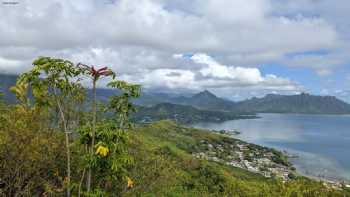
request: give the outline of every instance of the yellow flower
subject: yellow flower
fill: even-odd
[[[103,157],[107,156],[108,152],[109,154],[109,149],[108,148],[101,145],[99,146],[98,147],[95,154],[99,155]]]
[[[127,177],[127,187],[129,188],[133,188],[134,184],[134,182],[130,179],[132,178]]]

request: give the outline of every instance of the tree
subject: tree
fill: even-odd
[[[85,71],[85,74],[92,78],[92,88],[93,93],[92,106],[92,124],[91,143],[89,144],[89,148],[90,158],[92,158],[94,153],[95,139],[96,131],[97,111],[97,106],[96,89],[97,81],[103,77],[111,76],[114,80],[115,76],[114,72],[106,67],[101,68],[99,69],[95,69],[95,66],[90,66],[80,63],[78,63],[78,67]],[[86,184],[87,188],[87,190],[89,193],[91,189],[92,171],[91,167],[89,165],[87,176],[87,180]]]
[[[118,95],[111,97],[105,112],[112,112],[114,115],[112,119],[109,118],[97,121],[86,125],[79,130],[81,139],[80,142],[85,146],[89,146],[88,157],[88,168],[91,172],[91,175],[87,177],[87,189],[86,193],[90,195],[100,191],[106,191],[110,190],[115,193],[127,189],[121,185],[123,184],[111,184],[121,180],[126,180],[128,183],[127,187],[131,187],[133,185],[132,181],[129,177],[125,176],[127,172],[126,169],[133,161],[131,157],[129,156],[127,147],[128,145],[128,138],[127,131],[131,126],[129,119],[130,112],[135,111],[135,108],[131,102],[131,98],[137,98],[140,94],[140,86],[117,80],[114,80],[108,83],[108,87],[115,88],[117,89]],[[93,176],[97,181],[93,183],[92,178]],[[96,100],[92,102],[96,105]],[[96,110],[95,106],[92,110]],[[95,111],[92,115],[96,115]]]
[[[71,195],[71,189],[77,184],[72,184],[71,177],[72,177],[71,134],[77,127],[80,134],[80,141],[86,148],[87,165],[84,165],[84,169],[79,183],[78,192],[79,197],[81,193],[81,184],[85,179],[85,171],[87,168],[86,185],[86,195],[93,195],[97,192],[103,192],[110,187],[103,184],[108,182],[122,179],[126,179],[130,188],[133,184],[132,180],[125,176],[127,166],[132,163],[132,159],[128,154],[127,143],[128,139],[126,130],[131,127],[129,120],[129,114],[136,109],[131,102],[131,98],[137,98],[140,94],[140,86],[117,80],[114,80],[115,75],[111,70],[106,67],[100,69],[82,64],[75,65],[71,62],[66,60],[47,57],[40,57],[33,62],[34,67],[29,71],[21,75],[18,79],[15,86],[11,88],[20,103],[17,107],[19,110],[32,112],[36,114],[45,114],[45,116],[37,116],[43,119],[35,122],[41,124],[40,128],[48,128],[54,130],[63,130],[65,138],[66,162],[66,174],[65,181],[67,197]],[[107,77],[111,76],[112,80],[108,83],[108,87],[114,88],[118,89],[118,95],[111,97],[109,104],[105,112],[109,111],[115,114],[112,119],[108,118],[102,119],[97,117],[97,105],[96,90],[97,82],[103,77]],[[83,76],[89,76],[92,80],[92,121],[81,127],[82,123],[78,114],[81,109],[76,106],[83,106],[86,90],[81,86],[81,81]],[[92,185],[92,172],[99,181]],[[80,145],[77,150],[82,150]]]
[[[21,102],[24,108],[33,105],[34,108],[38,110],[42,109],[51,110],[51,112],[58,111],[58,127],[62,129],[65,135],[66,160],[67,164],[66,168],[67,174],[66,178],[67,190],[67,196],[69,197],[71,193],[71,168],[70,131],[73,121],[69,121],[68,118],[70,111],[69,107],[72,102],[82,102],[83,98],[83,88],[81,85],[79,76],[82,74],[83,70],[76,66],[71,62],[66,60],[47,57],[40,57],[33,62],[34,67],[28,72],[21,75],[17,81],[16,86],[11,89],[15,92],[18,98]],[[30,101],[23,92],[26,91],[29,85],[34,102],[30,104]]]
[[[110,87],[115,88],[121,91],[120,95],[110,97],[109,108],[115,115],[115,119],[119,124],[119,128],[122,129],[127,129],[131,126],[128,118],[129,118],[131,112],[136,112],[136,108],[134,106],[131,101],[132,98],[136,98],[140,96],[141,88],[141,86],[136,84],[131,84],[124,81],[116,80],[111,82],[106,86]]]

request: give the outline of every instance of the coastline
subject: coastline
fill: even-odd
[[[333,184],[346,184],[350,183],[349,159],[343,156],[348,153],[348,146],[346,139],[350,137],[348,133],[349,123],[349,119],[348,115],[323,115],[313,114],[309,115],[301,114],[268,114],[260,113],[256,115],[261,118],[254,120],[241,120],[227,121],[223,123],[211,123],[205,122],[191,125],[192,127],[210,130],[237,130],[242,133],[238,135],[231,135],[231,137],[262,146],[271,147],[282,152],[286,150],[289,161],[296,167],[297,174],[311,179]],[[296,155],[300,156],[300,158],[292,158]],[[321,145],[323,144],[330,144],[326,147]],[[330,148],[335,151],[330,152]]]
[[[228,130],[222,129],[223,130],[203,129],[214,133],[215,133],[219,135],[223,135],[232,138],[236,140],[239,140],[246,144],[250,144],[259,147],[263,148],[267,148],[281,153],[287,160],[291,165],[290,168],[294,168],[293,172],[296,174],[294,175],[303,177],[322,182],[326,185],[330,187],[337,188],[341,188],[345,187],[350,188],[350,180],[345,179],[341,178],[335,178],[327,177],[324,175],[317,176],[309,173],[303,172],[302,170],[298,170],[298,167],[291,161],[293,160],[300,159],[300,157],[298,154],[290,153],[289,151],[273,147],[248,142],[239,138],[237,138],[241,133],[242,132],[235,129]],[[254,172],[264,175],[264,173],[253,171]],[[234,166],[244,169],[246,168],[239,166]],[[284,181],[289,181],[286,179],[284,179]],[[250,171],[251,170],[247,169],[246,170]]]

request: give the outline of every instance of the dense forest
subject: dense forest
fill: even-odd
[[[291,177],[288,182],[274,176],[269,178],[218,162],[196,157],[194,155],[206,150],[202,142],[209,142],[215,146],[223,142],[229,147],[238,142],[232,138],[202,130],[187,128],[170,121],[155,122],[150,124],[132,124],[129,119],[136,109],[131,100],[140,96],[141,86],[116,79],[116,74],[106,67],[98,68],[80,63],[76,64],[66,60],[44,57],[34,60],[32,70],[20,75],[11,90],[16,95],[17,103],[9,104],[1,100],[0,109],[0,196],[82,196],[91,197],[114,196],[274,196],[349,196],[350,194],[345,188],[334,188],[326,185],[322,182],[316,181],[297,175]],[[115,95],[110,96],[107,103],[99,101],[96,88],[102,78],[108,81],[108,87],[116,91]],[[289,165],[283,156],[274,152],[273,160],[284,165]],[[90,83],[91,90],[84,88],[83,82]],[[252,149],[267,150],[265,148],[249,145]]]

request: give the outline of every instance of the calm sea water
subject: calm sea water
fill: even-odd
[[[242,133],[236,137],[249,142],[282,150],[298,155],[298,158],[290,160],[301,174],[335,180],[350,180],[350,115],[311,115],[289,114],[259,114],[260,119],[240,120],[227,121],[222,123],[199,123],[191,126],[199,128],[212,129],[218,130],[225,129],[236,129]]]

